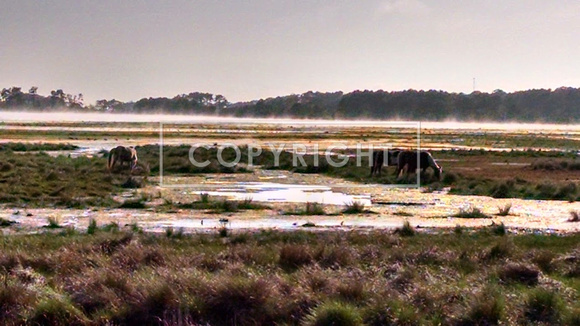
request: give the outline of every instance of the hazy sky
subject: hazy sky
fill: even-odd
[[[350,91],[358,89],[384,90],[431,89],[470,93],[476,77],[476,89],[489,92],[498,89],[510,91],[534,88],[580,87],[580,0],[515,0],[511,1],[411,0],[246,1],[242,0],[199,1],[41,0],[0,0],[0,87],[17,86],[39,86],[39,94],[48,94],[52,89],[61,88],[68,93],[83,93],[90,104],[98,99],[138,100],[143,97],[169,96],[196,91],[222,94],[232,101],[248,100],[308,91]]]

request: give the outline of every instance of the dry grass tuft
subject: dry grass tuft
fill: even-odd
[[[535,268],[524,264],[510,263],[499,269],[498,274],[499,278],[502,282],[509,283],[520,283],[525,285],[532,286],[538,284],[540,272]]]
[[[502,207],[498,207],[498,211],[497,215],[500,216],[508,216],[510,213],[511,207],[512,209],[512,205],[510,202]]]
[[[570,222],[579,222],[580,220],[580,212],[578,211],[571,211],[570,214],[571,215],[569,219],[567,220]]]
[[[287,244],[282,247],[280,251],[279,262],[280,266],[285,269],[290,270],[295,270],[305,265],[310,264],[313,260],[313,258],[308,247],[303,245]]]
[[[274,324],[285,325],[338,323],[376,325],[485,325],[519,323],[574,324],[573,311],[578,308],[569,299],[577,296],[578,254],[578,235],[555,236],[531,234],[509,234],[499,238],[486,228],[456,236],[451,231],[433,234],[419,233],[412,237],[394,236],[388,232],[268,231],[253,233],[236,233],[225,239],[213,234],[184,234],[180,237],[167,237],[163,234],[131,233],[127,231],[104,232],[102,227],[92,234],[63,232],[29,235],[4,236],[0,253],[0,324],[72,324],[239,325]],[[545,277],[558,280],[563,286],[529,287],[539,283],[539,269],[551,271]]]

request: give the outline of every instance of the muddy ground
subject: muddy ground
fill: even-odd
[[[144,188],[126,191],[118,196],[119,201],[146,195],[149,199],[143,209],[124,209],[112,207],[94,207],[79,209],[2,205],[0,217],[18,223],[1,230],[5,233],[38,231],[51,218],[62,225],[85,229],[92,218],[100,224],[115,222],[122,226],[135,223],[147,230],[162,232],[169,227],[182,228],[186,232],[207,232],[225,226],[232,229],[256,229],[260,228],[301,229],[308,223],[316,229],[389,228],[399,227],[406,219],[414,226],[425,229],[462,226],[475,227],[503,223],[514,232],[533,230],[544,232],[575,232],[580,230],[580,222],[568,222],[572,212],[580,212],[580,202],[566,200],[533,200],[448,194],[449,187],[394,188],[389,185],[356,182],[320,174],[304,174],[281,170],[265,170],[257,167],[248,173],[184,175],[165,175],[162,185],[158,176],[148,176]],[[580,170],[533,168],[539,160],[547,161],[561,158],[553,155],[495,155],[487,150],[524,152],[529,149],[559,152],[570,162],[576,162],[575,151],[580,147],[579,132],[575,127],[518,129],[509,124],[503,130],[500,125],[492,129],[467,128],[454,130],[442,128],[421,128],[420,147],[432,149],[457,149],[474,151],[473,155],[459,155],[452,151],[437,152],[436,158],[446,173],[452,173],[463,178],[524,179],[530,182],[567,182],[577,184],[580,180]],[[327,125],[320,124],[284,126],[267,124],[199,123],[172,125],[163,130],[163,143],[176,145],[193,143],[278,144],[302,143],[310,148],[317,143],[320,151],[339,142],[353,149],[358,142],[409,148],[417,144],[416,129],[397,126],[386,127]],[[154,123],[91,123],[17,122],[3,121],[0,142],[65,143],[80,146],[78,150],[50,152],[51,155],[94,156],[119,144],[135,146],[160,143],[159,126]],[[250,200],[268,205],[266,209],[229,212],[213,212],[209,210],[178,209],[161,209],[166,202],[181,203],[197,200],[201,193],[208,193],[213,200]],[[323,205],[324,215],[296,215],[308,202],[318,202]],[[363,203],[367,211],[359,214],[341,214],[342,209],[353,202]],[[452,217],[462,211],[468,211],[476,208],[489,216],[485,218],[470,218]],[[499,209],[511,205],[507,216],[497,216]],[[386,167],[384,173],[394,173],[393,167]]]

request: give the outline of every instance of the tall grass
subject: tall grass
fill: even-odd
[[[360,214],[365,212],[364,204],[358,201],[353,201],[351,202],[346,204],[346,208],[343,210],[342,211],[343,214]]]
[[[43,227],[47,228],[52,229],[62,228],[57,217],[48,217],[47,222],[48,220],[48,224],[45,226]]]
[[[457,213],[452,215],[452,217],[463,218],[490,218],[490,216],[486,214],[480,209],[476,207],[471,207],[470,209],[466,209],[462,208]]]
[[[407,220],[405,220],[402,226],[402,227],[396,229],[395,232],[404,237],[414,236],[416,233],[415,229],[411,226],[409,221]]]
[[[325,326],[329,325],[344,326],[352,326],[363,325],[362,318],[360,314],[355,306],[337,301],[331,301],[323,304],[315,308],[305,319],[303,324],[310,326]]]
[[[512,209],[512,205],[510,202],[502,207],[498,207],[498,211],[497,215],[500,216],[508,216],[510,213],[511,207]]]
[[[564,302],[559,294],[551,290],[539,288],[531,291],[526,299],[524,314],[527,319],[534,322],[544,322],[550,324],[556,324],[560,322],[565,309]]]
[[[18,205],[25,204],[30,207],[55,206],[73,208],[82,208],[92,206],[102,206],[111,207],[115,205],[113,196],[120,188],[122,176],[106,174],[105,164],[106,160],[102,158],[91,158],[83,157],[73,158],[65,156],[52,157],[44,153],[30,153],[16,154],[9,151],[0,151],[0,177],[3,181],[0,185],[0,203],[7,203],[11,205]]]
[[[322,205],[316,202],[306,202],[305,205],[303,209],[296,209],[292,211],[285,212],[284,214],[287,215],[302,215],[306,216],[313,215],[325,215],[326,213]]]
[[[578,296],[577,275],[569,272],[575,267],[574,257],[580,238],[578,234],[559,236],[513,233],[500,238],[485,229],[454,235],[453,231],[433,233],[418,233],[411,237],[395,236],[389,231],[316,232],[300,231],[291,232],[269,231],[233,234],[224,239],[215,234],[179,234],[175,229],[170,235],[131,232],[129,228],[107,233],[102,225],[96,233],[51,233],[0,237],[0,325],[32,323],[46,325],[144,324],[241,325],[272,324],[289,325],[307,324],[316,325],[343,324],[387,325],[391,324],[450,325],[535,324],[559,324],[572,322],[576,306],[572,299]],[[547,265],[551,271],[541,276],[536,265]]]

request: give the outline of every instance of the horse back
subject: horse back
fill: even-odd
[[[415,151],[401,151],[398,156],[398,166],[402,169],[406,165],[408,165],[408,171],[412,171],[418,168],[426,168],[430,166],[430,159],[431,155],[429,152],[423,151],[419,152]],[[417,164],[419,160],[419,166]],[[419,157],[416,155],[419,154]]]

